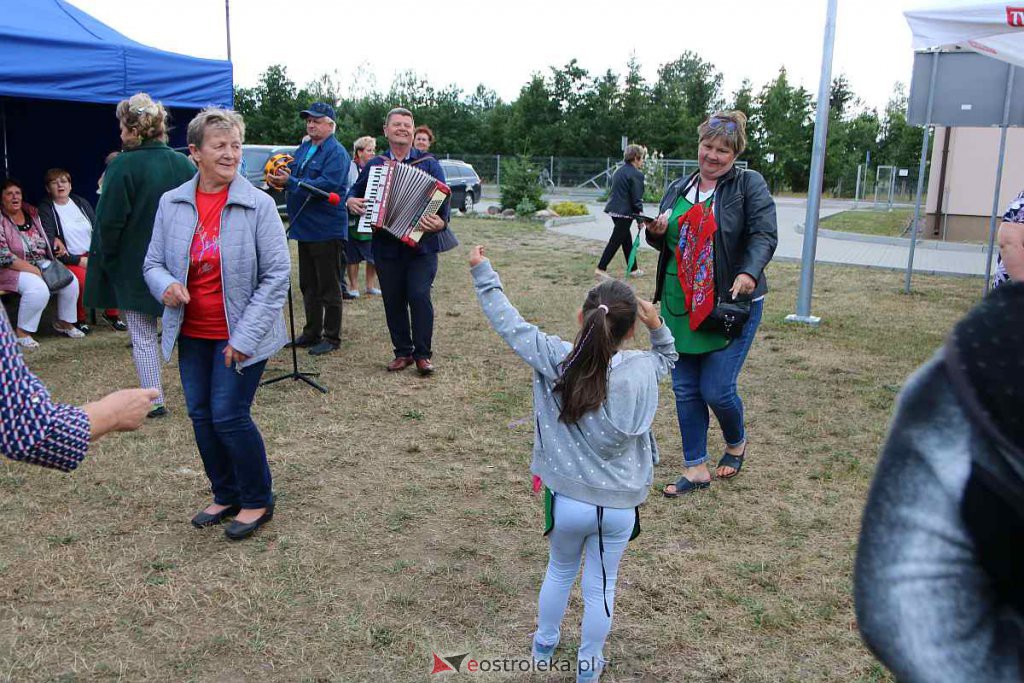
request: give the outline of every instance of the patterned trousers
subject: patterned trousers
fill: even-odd
[[[160,394],[153,402],[154,406],[164,405],[164,398],[162,390],[161,369],[157,331],[157,318],[136,311],[122,310],[121,313],[127,325],[132,344],[132,353],[141,388],[156,388]]]

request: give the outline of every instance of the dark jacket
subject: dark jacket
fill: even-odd
[[[295,150],[293,162],[288,165],[292,172],[287,183],[287,213],[290,219],[289,238],[309,242],[321,242],[331,240],[344,240],[348,238],[348,213],[342,204],[332,205],[325,199],[299,187],[299,180],[328,193],[337,193],[343,201],[348,190],[348,175],[351,159],[346,149],[331,134],[321,143],[309,161],[303,164],[312,143],[308,141],[304,142]]]
[[[716,292],[728,291],[737,276],[742,273],[750,275],[757,283],[751,299],[763,296],[768,290],[764,269],[772,258],[777,245],[777,219],[774,201],[762,176],[754,171],[733,168],[718,180],[714,203],[714,213],[718,229],[715,235],[715,254]],[[647,243],[660,251],[657,272],[656,288],[653,301],[660,301],[668,264],[676,256],[668,246],[664,235],[656,237],[645,231]],[[673,182],[668,188],[659,206],[659,214],[671,209],[680,195],[693,179],[696,173]]]
[[[446,227],[437,233],[424,234],[415,250],[419,254],[439,253],[452,249],[458,245],[458,241],[448,225],[450,217],[450,198],[443,203],[439,214],[445,222]],[[373,252],[375,257],[388,258],[399,258],[411,248],[383,230],[375,230],[373,234]],[[402,163],[414,164],[419,168],[442,182],[446,182],[443,169],[438,161],[431,155],[412,148],[409,155]],[[357,180],[349,190],[349,197],[364,198],[370,167],[382,165],[392,158],[390,149],[383,154],[373,157],[361,171]]]
[[[607,203],[604,208],[605,213],[623,216],[630,216],[643,213],[643,198],[645,186],[644,174],[630,163],[624,163],[613,175],[610,195]]]
[[[47,198],[41,201],[38,206],[40,221],[52,248],[54,247],[55,239],[59,238],[66,246],[67,241],[57,212],[51,199]],[[93,206],[86,200],[77,194],[70,194],[69,199],[84,213],[95,230],[96,218]],[[68,253],[58,259],[63,263],[73,265],[78,265],[83,254],[72,254]]]
[[[136,147],[125,150],[110,163],[105,172],[102,192],[96,213],[96,223],[89,255],[85,291],[85,305],[93,309],[119,308],[155,316],[162,315],[164,305],[152,297],[143,277],[143,264],[151,238],[154,220],[160,197],[166,192],[181,185],[195,175],[196,169],[188,158],[159,141],[149,140]]]

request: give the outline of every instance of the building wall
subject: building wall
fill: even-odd
[[[951,128],[941,215],[936,217],[944,128],[936,127],[928,181],[925,235],[930,237],[936,234],[936,222],[939,236],[952,241],[987,240],[998,159],[1000,132],[999,128]],[[1024,129],[1010,128],[1008,132],[1004,166],[997,212],[1001,214],[1010,201],[1024,189]]]

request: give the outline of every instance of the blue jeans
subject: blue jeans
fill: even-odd
[[[723,349],[703,354],[681,354],[672,372],[672,382],[681,436],[685,467],[693,467],[708,461],[707,434],[710,424],[709,407],[715,414],[727,445],[736,447],[745,441],[744,412],[743,405],[737,391],[737,378],[751,346],[763,314],[763,300],[752,303],[750,315],[741,335]]]
[[[547,571],[539,596],[538,623],[535,639],[543,645],[557,644],[560,639],[560,627],[572,588],[584,557],[581,585],[584,604],[578,660],[580,672],[604,665],[603,649],[611,624],[611,618],[605,611],[605,598],[609,609],[613,611],[618,568],[633,530],[636,517],[635,509],[605,508],[601,532],[604,547],[603,558],[607,589],[603,587],[596,506],[557,493],[554,499],[554,526],[549,535],[550,553]]]
[[[262,437],[250,414],[251,406],[267,361],[256,363],[241,370],[225,367],[223,353],[228,340],[207,340],[181,336],[179,340],[179,370],[189,416],[192,422],[196,441],[214,497],[214,502],[220,505],[237,505],[250,509],[266,507],[273,503],[271,474]]]

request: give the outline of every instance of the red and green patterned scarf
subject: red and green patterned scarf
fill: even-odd
[[[689,314],[689,328],[695,331],[713,309],[715,304],[714,257],[713,236],[717,228],[712,206],[697,202],[679,218],[679,238],[676,249],[677,271],[681,286],[685,296],[685,304]]]

